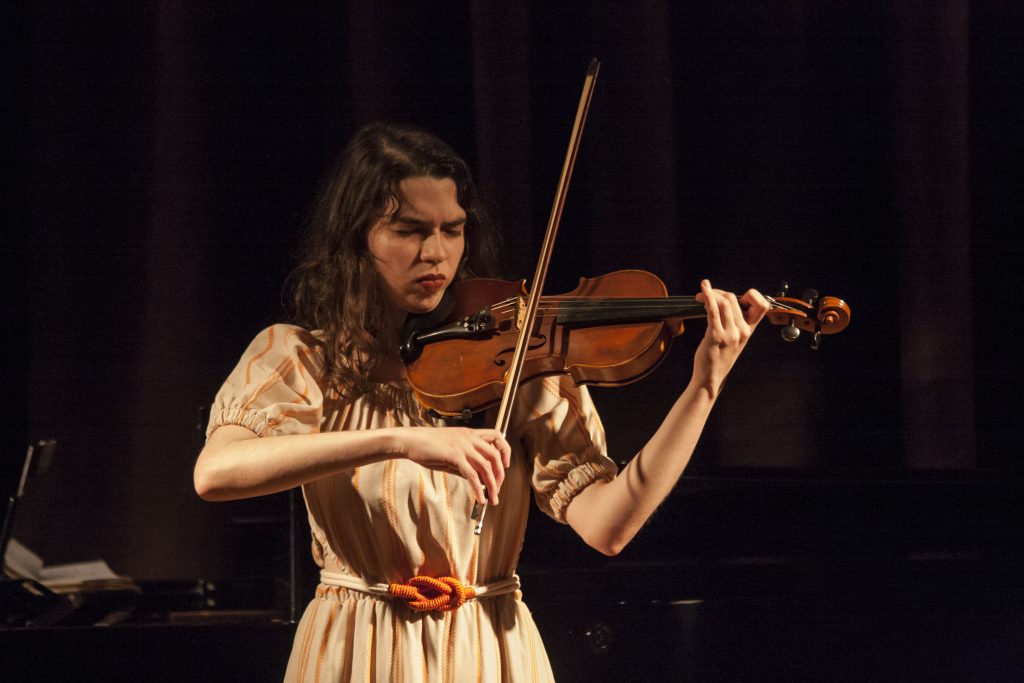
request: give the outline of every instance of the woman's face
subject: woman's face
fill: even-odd
[[[400,181],[398,193],[400,204],[395,211],[392,206],[367,234],[369,251],[376,264],[382,286],[392,306],[406,313],[426,313],[437,306],[446,288],[453,280],[465,249],[464,232],[466,213],[458,203],[455,183],[451,178],[411,177]]]

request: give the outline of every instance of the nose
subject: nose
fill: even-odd
[[[439,263],[444,261],[447,257],[447,252],[440,231],[432,231],[424,240],[421,247],[421,258],[424,262],[433,263]]]

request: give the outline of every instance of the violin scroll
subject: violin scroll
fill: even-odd
[[[766,316],[771,324],[781,326],[781,335],[786,342],[795,341],[801,336],[801,332],[809,332],[812,336],[811,348],[815,350],[819,348],[822,335],[834,334],[842,331],[849,325],[851,314],[848,304],[840,298],[831,296],[819,297],[817,291],[812,289],[805,290],[800,298],[788,297],[788,284],[784,282],[779,294],[774,297],[767,297],[771,307]]]

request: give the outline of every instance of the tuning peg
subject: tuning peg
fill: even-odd
[[[819,330],[814,332],[811,342],[810,346],[811,350],[817,351],[820,347],[822,336],[821,331]]]
[[[783,281],[780,283],[779,290],[773,295],[776,297],[787,297],[789,289],[789,284],[787,281]]]
[[[808,306],[812,307],[815,306],[819,298],[819,292],[815,289],[805,289],[801,295],[800,299],[805,302]]]
[[[791,318],[789,324],[781,329],[781,337],[787,342],[792,342],[797,340],[801,334],[801,330],[797,327]]]

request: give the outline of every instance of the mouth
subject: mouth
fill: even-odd
[[[431,293],[436,292],[444,288],[447,279],[444,275],[438,274],[432,274],[420,278],[416,281],[419,286]]]

